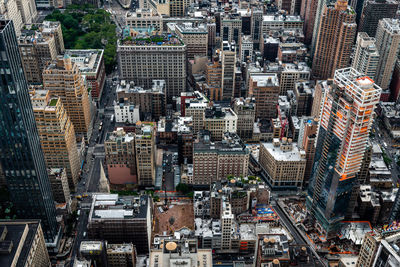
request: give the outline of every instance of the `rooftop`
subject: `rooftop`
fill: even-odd
[[[234,111],[230,108],[227,108],[214,105],[213,107],[206,108],[205,111],[205,120],[210,119],[233,119],[238,116],[233,112]]]
[[[256,86],[260,87],[275,86],[279,86],[279,80],[277,74],[265,73],[251,73],[250,76],[253,82],[256,82]]]
[[[243,143],[239,136],[234,133],[229,133],[225,133],[222,141],[212,142],[209,141],[209,135],[204,135],[199,142],[194,142],[194,153],[198,153],[204,151],[210,153],[214,152],[217,153],[222,153],[245,154],[249,154],[249,151]]]
[[[132,243],[125,243],[123,244],[107,244],[107,253],[131,253],[133,252],[135,248]]]
[[[264,147],[273,158],[278,161],[306,161],[305,157],[305,152],[299,149],[297,143],[280,143],[278,139],[277,141],[275,138],[273,143],[261,143]]]
[[[164,93],[165,85],[165,80],[153,80],[153,85],[151,88],[145,89],[144,88],[139,86],[135,86],[135,83],[132,81],[121,80],[119,84],[117,86],[116,91],[117,93],[121,92],[130,93]]]
[[[196,24],[188,22],[183,22],[185,23],[179,23],[175,24],[175,30],[177,30],[183,34],[208,34],[207,27],[205,24]]]
[[[69,57],[73,63],[74,62],[79,68],[82,73],[83,74],[94,73],[94,74],[98,72],[100,67],[101,67],[100,63],[102,62],[104,50],[102,49],[96,49],[74,50],[70,49],[65,51],[65,55],[69,56]]]
[[[145,219],[147,215],[148,197],[147,195],[139,196],[128,196],[120,197],[116,194],[94,194],[93,196],[91,208],[89,216],[89,221],[99,220],[130,219],[130,220],[137,219]]]
[[[32,221],[16,220],[9,221],[7,220],[2,220],[0,223],[0,236],[2,237],[0,240],[0,266],[13,266],[12,263],[17,257],[16,266],[25,266],[31,247],[33,243],[38,230],[39,225],[40,221],[30,220]],[[20,248],[21,250],[17,252]]]
[[[177,36],[170,34],[166,35],[144,35],[140,37],[133,37],[129,36],[125,38],[120,40],[120,44],[122,45],[131,46],[184,46],[184,44]]]
[[[111,132],[109,132],[106,134],[105,143],[110,142],[120,142],[124,143],[133,141],[135,137],[136,136],[132,133],[126,133],[123,128],[117,128],[115,131]]]
[[[103,248],[103,242],[101,241],[82,241],[80,245],[80,252],[86,253],[90,253],[94,251],[101,251]]]

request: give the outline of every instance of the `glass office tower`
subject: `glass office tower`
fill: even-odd
[[[321,235],[327,238],[334,237],[337,232],[340,223],[344,218],[349,205],[352,189],[356,181],[367,145],[370,130],[373,120],[373,112],[380,99],[381,88],[375,84],[373,80],[352,68],[336,70],[332,87],[322,100],[322,107],[312,177],[308,190],[307,207],[316,226]]]
[[[44,234],[47,243],[54,243],[57,234],[56,212],[49,180],[41,147],[29,95],[27,83],[23,71],[16,35],[12,21],[6,20],[0,20],[0,161],[10,194],[11,200],[16,207],[18,218],[31,219],[41,219]]]

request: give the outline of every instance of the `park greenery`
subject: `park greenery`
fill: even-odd
[[[65,11],[55,10],[51,14],[46,17],[46,20],[55,21],[59,21],[62,26],[63,35],[65,47],[68,49],[104,49],[104,60],[107,73],[110,73],[114,68],[116,64],[116,45],[117,41],[116,26],[111,18],[111,14],[104,10],[93,8],[89,5],[70,5]]]

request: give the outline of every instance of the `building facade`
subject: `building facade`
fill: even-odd
[[[85,85],[81,73],[77,64],[73,63],[69,57],[62,58],[58,56],[57,60],[52,62],[43,72],[43,88],[49,91],[52,96],[56,97],[60,97],[70,119],[74,126],[75,132],[77,135],[81,135],[88,139],[91,135],[91,125],[92,119],[91,108],[88,95],[88,91]]]
[[[308,189],[307,207],[312,219],[316,222],[316,226],[321,235],[329,238],[336,234],[338,223],[343,220],[347,210],[353,187],[356,179],[356,175],[360,170],[365,149],[366,149],[373,118],[373,111],[380,98],[381,88],[376,85],[373,80],[351,68],[336,70],[333,87],[322,101],[322,109],[312,176]],[[354,123],[349,124],[350,120]]]
[[[343,0],[338,0],[334,6],[330,5],[325,6],[320,20],[317,38],[313,60],[313,65],[312,73],[313,79],[325,79],[332,78],[336,69],[344,68],[349,66],[353,42],[356,34],[357,26],[355,22],[355,13],[352,7],[348,6],[347,1]]]
[[[248,96],[255,98],[256,112],[256,119],[269,119],[276,118],[277,114],[277,110],[278,98],[280,90],[279,80],[277,74],[255,73],[250,74],[249,89]]]
[[[376,34],[376,46],[379,52],[380,56],[375,78],[376,83],[384,90],[388,89],[396,62],[396,57],[400,50],[400,20],[396,19],[381,19],[378,24],[378,28]]]
[[[135,39],[131,41],[119,42],[117,48],[119,70],[121,79],[132,80],[139,86],[146,88],[150,88],[154,80],[164,79],[166,83],[166,100],[171,103],[173,96],[179,96],[181,92],[186,91],[186,83],[187,73],[186,75],[187,60],[186,55],[187,51],[187,47],[178,37],[165,37],[164,35],[163,39],[155,40],[150,44],[144,44],[140,41]],[[158,45],[159,41],[165,45]]]
[[[376,74],[380,56],[376,46],[376,42],[375,38],[371,37],[370,38],[366,32],[358,32],[357,38],[355,52],[353,60],[352,67],[361,73],[363,73],[372,79],[374,79]]]
[[[65,168],[68,179],[69,188],[74,191],[79,179],[80,173],[80,159],[78,152],[74,127],[60,98],[58,97],[51,97],[50,92],[46,90],[35,90],[31,92],[31,100],[41,145],[44,155],[47,167],[50,168]]]
[[[4,73],[9,72],[10,74],[1,76],[0,104],[0,114],[2,121],[0,146],[2,153],[0,153],[0,162],[10,195],[11,200],[16,208],[17,213],[19,218],[40,218],[43,226],[43,230],[46,241],[50,243],[55,241],[57,236],[58,228],[56,220],[56,212],[51,191],[51,187],[47,173],[44,156],[40,145],[39,136],[36,126],[34,115],[28,92],[27,83],[23,74],[17,40],[12,21],[0,20],[0,50],[2,57],[0,68]]]
[[[239,137],[236,134],[226,133],[223,141],[215,142],[212,144],[209,140],[209,136],[206,135],[200,138],[199,142],[194,143],[193,162],[193,184],[201,186],[204,185],[208,185],[212,182],[223,179],[226,179],[229,174],[237,177],[241,176],[247,176],[248,171],[249,153],[248,149],[243,144]]]

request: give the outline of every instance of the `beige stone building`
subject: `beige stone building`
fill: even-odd
[[[0,243],[2,243],[2,252],[0,255],[0,266],[16,266],[39,267],[47,267],[51,266],[49,255],[46,246],[43,231],[39,220],[2,220],[0,223]]]
[[[136,163],[138,180],[138,184],[142,186],[150,186],[154,185],[155,181],[155,158],[156,152],[155,141],[156,133],[155,126],[150,122],[138,122],[136,125],[135,148],[136,156]]]
[[[162,18],[157,12],[152,9],[142,8],[138,9],[137,8],[135,12],[127,12],[125,18],[127,26],[138,29],[142,28],[146,29],[149,28],[153,28],[161,33],[163,28]]]
[[[236,134],[226,133],[223,141],[210,142],[209,137],[205,136],[200,137],[198,141],[194,143],[193,162],[193,185],[208,185],[212,182],[223,179],[226,179],[229,174],[237,177],[242,176],[247,176],[248,171],[249,151],[244,145],[240,138]]]
[[[46,164],[48,168],[65,168],[68,179],[69,189],[74,190],[79,178],[80,169],[79,160],[74,127],[60,98],[51,96],[49,91],[45,90],[33,90],[31,93],[31,100],[42,149],[45,157]]]
[[[306,153],[298,148],[297,143],[292,143],[290,139],[283,138],[281,143],[278,139],[274,139],[272,143],[262,143],[260,147],[259,161],[261,165],[267,173],[267,181],[272,188],[301,188],[303,183],[304,175],[306,164]]]
[[[18,40],[19,49],[20,49],[21,58],[26,78],[28,83],[37,84],[41,84],[43,80],[42,79],[42,73],[46,66],[50,62],[56,59],[58,54],[56,46],[56,40],[54,35],[43,35],[40,31],[24,30],[21,34]]]
[[[86,138],[90,138],[92,129],[91,124],[92,119],[91,106],[88,95],[88,91],[85,85],[83,77],[79,69],[78,65],[72,62],[70,58],[66,57],[67,58],[58,57],[57,60],[52,62],[43,72],[43,88],[49,91],[51,95],[60,97],[63,104],[73,125],[74,125],[75,133]]]
[[[170,37],[164,35],[162,36],[154,36],[146,37],[149,42],[143,42],[141,38],[134,38],[131,40],[120,40],[117,47],[118,59],[118,65],[121,79],[125,79],[129,81],[134,81],[136,85],[146,88],[150,88],[154,80],[164,79],[166,82],[166,98],[169,104],[174,96],[180,96],[180,93],[186,91],[187,65],[186,53],[187,49],[186,45],[178,37],[174,36]]]
[[[55,39],[56,46],[57,52],[59,55],[64,53],[65,50],[63,36],[62,32],[61,23],[57,21],[44,21],[40,24],[35,24],[39,29],[44,36],[53,35],[54,35]]]
[[[231,133],[236,133],[237,129],[237,122],[238,118],[236,114],[232,110],[231,108],[224,108],[217,106],[213,106],[205,109],[204,120],[204,129],[209,131],[211,135],[211,140],[216,141],[220,141],[223,139],[226,132]]]
[[[179,23],[174,25],[175,32],[181,39],[187,47],[187,59],[194,59],[195,56],[207,56],[208,46],[208,35],[207,28],[205,24],[195,25],[192,23]]]

